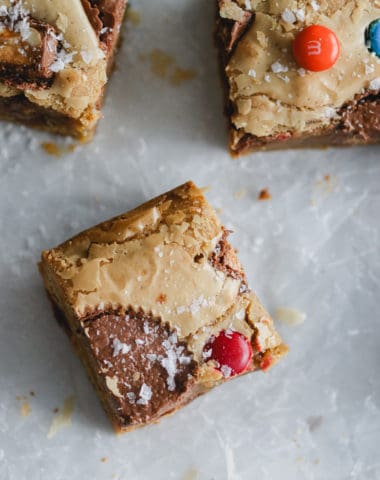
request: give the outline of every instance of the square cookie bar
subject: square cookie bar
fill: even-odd
[[[227,103],[226,109],[230,128],[230,151],[234,155],[260,150],[300,147],[317,147],[331,145],[351,145],[375,143],[380,142],[380,2],[376,0],[218,0],[217,41],[220,53]]]
[[[270,317],[254,294],[248,289],[245,274],[234,250],[227,241],[228,231],[224,229],[200,190],[193,183],[189,182],[129,212],[83,232],[54,249],[43,252],[40,271],[59,320],[64,326],[116,430],[124,432],[157,421],[163,416],[172,413],[199,395],[232,377],[256,370],[265,370],[275,363],[287,350],[274,328]]]
[[[0,119],[19,122],[29,126],[64,135],[69,135],[82,140],[91,138],[101,114],[101,107],[105,88],[111,69],[127,0],[5,0],[0,2]]]

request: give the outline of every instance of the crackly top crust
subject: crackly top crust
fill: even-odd
[[[177,329],[178,333],[184,337],[226,313],[233,303],[241,286],[241,279],[234,278],[225,271],[214,268],[210,260],[216,247],[225,233],[214,211],[197,188],[190,182],[132,211],[84,232],[55,249],[44,253],[45,257],[53,267],[57,276],[61,279],[68,301],[80,318],[95,309],[129,307],[151,313]]]
[[[252,22],[245,22],[246,27],[239,41],[237,41],[227,62],[226,71],[230,87],[230,98],[236,108],[231,120],[235,127],[258,137],[275,135],[286,132],[308,132],[339,121],[338,111],[345,104],[364,91],[378,90],[380,83],[380,60],[368,51],[364,39],[364,32],[370,22],[380,17],[380,2],[376,0],[320,0],[316,1],[294,0],[220,0],[220,15],[226,21],[232,21],[235,27],[243,24],[247,11],[252,11],[254,18]],[[291,45],[296,33],[309,24],[322,24],[334,31],[338,36],[341,46],[341,55],[334,67],[329,70],[321,72],[306,72],[298,67],[293,59]]]
[[[0,96],[15,96],[23,93],[28,100],[43,107],[47,107],[75,118],[79,118],[89,106],[95,106],[98,101],[107,78],[107,46],[93,26],[93,17],[87,13],[84,4],[81,0],[67,0],[63,2],[58,0],[0,0],[0,25],[2,31],[8,30],[19,35],[21,48],[30,42],[31,22],[46,24],[52,29],[54,37],[58,43],[57,50],[54,54],[54,61],[42,66],[49,69],[53,78],[51,82],[43,84],[37,81],[22,82],[22,78],[18,82],[3,76],[5,82],[0,84]],[[123,9],[125,5],[125,0],[116,0],[115,4],[121,4]],[[25,58],[25,67],[28,67],[28,58]],[[29,52],[24,48],[26,57]],[[3,44],[0,40],[0,50]]]
[[[245,315],[238,315],[235,320],[235,309],[246,310],[251,302],[257,310],[259,303],[255,296],[247,290],[244,271],[234,252],[229,245],[225,247],[226,233],[214,211],[198,188],[191,181],[135,209],[81,233],[72,239],[51,250],[43,252],[43,262],[48,264],[64,291],[65,299],[82,324],[97,311],[114,311],[120,308],[140,310],[150,314],[176,330],[180,338],[201,333],[203,328],[212,326],[222,319],[239,324],[242,333],[249,328],[245,321]],[[268,316],[262,309],[261,314],[253,315],[252,322]]]

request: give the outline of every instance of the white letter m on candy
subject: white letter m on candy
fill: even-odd
[[[308,56],[320,55],[321,53],[321,42],[317,40],[311,40],[307,42],[307,52]]]

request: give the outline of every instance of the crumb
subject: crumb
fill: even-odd
[[[259,201],[270,200],[272,197],[270,193],[268,188],[264,188],[259,192],[258,199]]]
[[[35,396],[35,392],[34,391],[30,391],[29,395],[33,397]]]
[[[31,408],[29,403],[25,401],[25,402],[22,403],[20,409],[21,415],[24,417],[28,417],[31,412]]]
[[[128,8],[127,10],[126,17],[129,22],[132,23],[133,26],[138,26],[141,22],[141,13],[138,11],[131,8]]]
[[[59,408],[57,407],[56,406],[53,410],[53,414],[54,412],[55,414],[59,412]]]
[[[65,154],[72,153],[76,149],[77,145],[73,144],[72,144],[65,146],[60,146],[52,142],[44,142],[42,143],[41,144],[41,148],[49,155],[53,156],[60,157]]]
[[[106,463],[108,461],[108,457],[102,457],[101,460],[101,462]]]
[[[333,179],[335,178],[329,174],[325,174],[322,179],[317,181],[315,186],[322,190],[323,194],[333,193],[337,186],[337,181]]]
[[[70,396],[65,399],[62,406],[61,412],[55,415],[53,418],[47,437],[49,439],[53,438],[58,432],[58,431],[67,426],[71,425],[71,418],[74,411],[75,400],[74,396]]]

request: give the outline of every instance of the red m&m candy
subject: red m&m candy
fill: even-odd
[[[316,72],[327,70],[335,64],[340,54],[340,46],[339,41],[335,33],[326,27],[318,25],[311,25],[298,33],[293,44],[293,55],[298,65],[303,68]]]
[[[203,355],[205,359],[213,359],[217,364],[217,369],[226,377],[233,376],[244,372],[248,367],[252,360],[253,352],[250,341],[241,333],[229,329],[221,331],[217,337],[212,337],[205,346]]]

